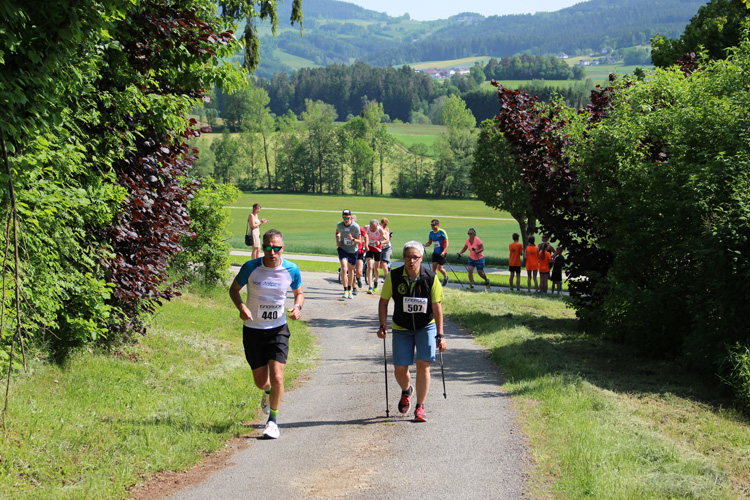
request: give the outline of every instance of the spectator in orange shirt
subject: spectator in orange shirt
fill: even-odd
[[[513,290],[513,279],[515,274],[516,280],[516,286],[518,291],[521,291],[520,284],[521,257],[523,253],[523,245],[518,242],[519,238],[519,233],[512,233],[513,242],[509,246],[509,260],[510,282],[510,290]]]
[[[535,285],[535,293],[538,292],[538,285],[537,276],[539,268],[538,254],[538,250],[535,244],[535,240],[534,236],[529,236],[528,240],[528,244],[524,250],[524,254],[523,255],[525,262],[527,273],[527,289],[530,293],[530,283],[533,275]]]
[[[541,293],[547,293],[550,274],[550,261],[552,258],[552,254],[548,251],[551,246],[547,243],[543,242],[540,247],[538,258],[539,258],[540,289]]]

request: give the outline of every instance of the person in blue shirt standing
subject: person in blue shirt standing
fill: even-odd
[[[439,220],[434,218],[431,222],[432,231],[430,232],[428,242],[424,244],[425,249],[434,243],[434,247],[432,257],[432,270],[434,274],[439,270],[443,277],[441,285],[446,286],[449,280],[447,273],[443,267],[446,261],[447,250],[448,246],[448,239],[447,234],[444,230],[439,228]]]
[[[282,258],[284,246],[283,234],[273,229],[264,233],[262,247],[265,256],[245,262],[229,288],[230,298],[237,308],[243,321],[243,342],[246,358],[251,368],[255,385],[264,391],[262,402],[263,411],[270,416],[263,432],[263,438],[275,439],[279,437],[277,418],[284,391],[284,370],[288,355],[290,334],[287,324],[285,309],[287,289],[293,289],[294,305],[286,310],[292,320],[300,319],[304,300],[299,269],[297,265]],[[247,298],[243,303],[240,291],[247,286]]]

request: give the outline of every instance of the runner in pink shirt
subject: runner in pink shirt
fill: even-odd
[[[485,281],[486,290],[490,290],[490,282],[483,270],[485,266],[485,259],[483,254],[484,248],[482,240],[476,236],[476,232],[474,228],[470,228],[468,231],[468,237],[462,250],[456,254],[460,257],[468,248],[469,252],[469,257],[467,269],[468,273],[469,284],[468,288],[473,290],[474,286],[473,273],[475,267],[478,273]]]

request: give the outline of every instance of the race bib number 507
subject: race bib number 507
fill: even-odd
[[[427,313],[428,300],[427,298],[411,297],[403,297],[403,308],[404,312],[412,314],[422,314]]]

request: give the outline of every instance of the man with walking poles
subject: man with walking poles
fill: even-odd
[[[400,413],[405,414],[409,412],[414,390],[411,383],[410,365],[414,364],[416,350],[416,406],[414,414],[414,422],[427,422],[424,405],[430,386],[430,365],[436,358],[436,347],[442,353],[447,347],[443,334],[443,322],[442,307],[443,293],[442,286],[435,273],[421,265],[424,254],[424,247],[419,241],[409,241],[404,245],[403,252],[404,265],[391,271],[386,277],[381,293],[378,310],[380,328],[376,331],[379,338],[385,339],[388,331],[387,323],[388,303],[393,297],[394,309],[392,320],[392,350],[395,378],[401,389],[401,394],[398,407]]]

